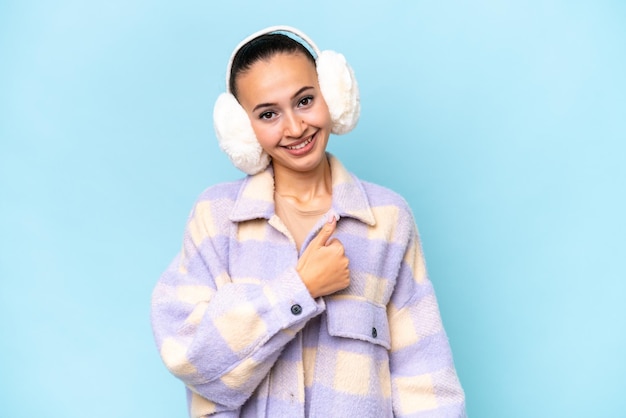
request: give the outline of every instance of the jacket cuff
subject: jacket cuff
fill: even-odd
[[[271,294],[267,296],[270,300],[271,305],[274,305],[275,320],[282,325],[282,328],[289,328],[295,325],[300,325],[296,331],[300,328],[310,319],[322,313],[327,308],[323,298],[314,299],[302,281],[295,268],[291,268],[275,280],[270,284]]]

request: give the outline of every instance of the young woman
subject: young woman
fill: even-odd
[[[235,164],[250,175],[239,181],[210,187],[199,197],[187,223],[183,248],[159,281],[153,293],[152,320],[156,342],[166,367],[186,385],[191,417],[465,417],[464,395],[458,380],[431,282],[427,278],[417,230],[409,207],[401,197],[388,189],[356,179],[326,149],[331,132],[343,133],[355,126],[359,112],[358,92],[352,72],[341,55],[330,51],[320,52],[305,35],[289,27],[273,27],[249,37],[236,49],[228,69],[228,92],[217,100],[215,112],[216,130],[222,146]]]

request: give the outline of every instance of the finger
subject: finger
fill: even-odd
[[[343,255],[344,253],[344,249],[343,245],[339,239],[335,238],[331,238],[325,245],[326,247],[335,249],[339,253]]]
[[[315,239],[315,243],[317,247],[321,247],[325,246],[327,242],[335,230],[337,221],[333,215],[330,215],[328,220],[319,232]]]

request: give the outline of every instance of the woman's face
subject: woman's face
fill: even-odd
[[[253,64],[249,70],[237,76],[236,81],[239,101],[251,120],[252,127],[263,149],[271,156],[275,169],[286,168],[293,171],[304,172],[315,170],[325,157],[325,151],[330,133],[331,123],[329,111],[320,91],[316,69],[313,63],[300,53],[291,54],[281,53],[275,55],[268,60],[260,60]]]

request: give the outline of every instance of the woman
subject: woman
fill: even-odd
[[[165,364],[187,387],[190,416],[229,417],[456,417],[465,416],[464,395],[456,374],[431,283],[427,277],[415,223],[407,203],[393,191],[354,178],[326,148],[330,133],[348,132],[358,121],[358,93],[353,75],[342,56],[331,51],[320,52],[305,35],[289,27],[273,27],[250,36],[236,49],[228,70],[228,91],[215,105],[215,127],[222,146],[234,163],[250,175],[240,181],[212,186],[200,196],[188,220],[183,248],[159,281],[153,293],[152,320],[155,338]],[[317,61],[303,44],[304,40],[317,54]]]

